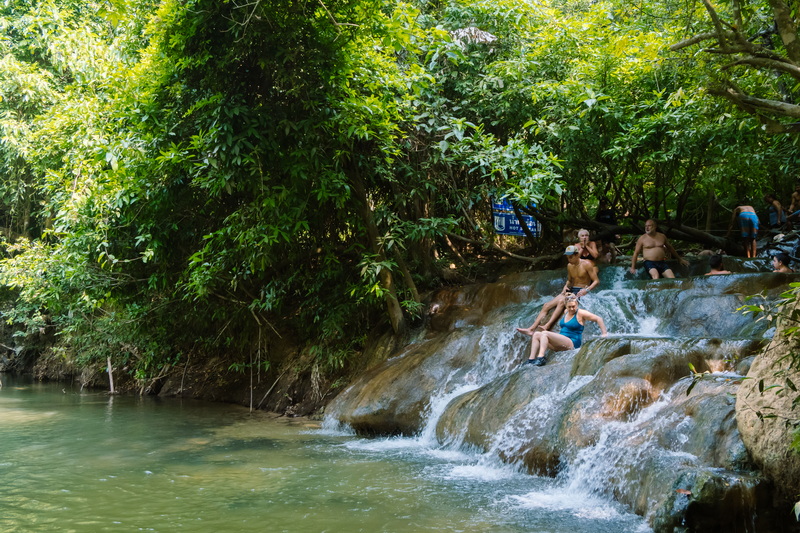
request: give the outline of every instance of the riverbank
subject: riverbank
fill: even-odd
[[[766,324],[736,312],[748,295],[764,292],[772,302],[797,276],[762,272],[766,259],[736,265],[753,273],[702,277],[703,262],[695,261],[675,280],[652,281],[632,278],[624,267],[601,268],[601,286],[583,304],[606,318],[611,334],[608,339],[589,339],[580,351],[554,355],[545,368],[519,367],[527,349],[526,339],[514,334],[514,326],[528,324],[540,304],[563,286],[564,271],[521,272],[499,276],[496,281],[442,289],[431,294],[426,319],[401,343],[377,327],[356,362],[334,379],[314,371],[315,357],[286,342],[279,353],[273,345],[269,360],[282,362],[263,374],[254,364],[242,371],[225,365],[222,358],[191,358],[146,383],[122,380],[119,390],[163,396],[182,396],[234,403],[291,417],[305,415],[318,419],[327,414],[366,435],[416,435],[423,434],[454,449],[477,448],[515,467],[540,476],[567,476],[647,517],[659,532],[688,520],[698,526],[734,531],[741,523],[765,524],[791,530],[791,523],[776,517],[792,496],[776,494],[769,485],[778,478],[760,473],[758,456],[749,457],[737,428],[734,398],[743,378],[772,335]],[[85,387],[106,385],[106,369],[72,370],[51,350],[32,367],[39,378],[55,377]],[[690,367],[708,373],[712,381],[691,385]],[[638,450],[643,441],[658,453],[643,459]],[[580,469],[586,453],[593,457],[589,471]],[[727,522],[707,522],[708,517],[730,516]],[[751,424],[750,432],[764,431],[760,426]],[[783,502],[777,507],[764,503],[769,500]],[[745,504],[713,504],[734,501]]]
[[[176,396],[236,404],[257,410],[263,410],[290,417],[305,416],[318,419],[324,416],[325,406],[355,378],[386,359],[421,333],[431,318],[429,307],[433,292],[426,296],[423,316],[412,322],[405,335],[397,338],[391,334],[391,326],[385,318],[381,318],[365,336],[360,350],[352,352],[343,365],[332,368],[321,365],[319,356],[314,347],[295,342],[300,336],[286,324],[277,320],[264,329],[264,339],[261,345],[255,341],[241,353],[233,354],[222,347],[190,347],[184,358],[155,370],[147,378],[137,379],[133,369],[135,358],[129,366],[114,366],[112,373],[115,393],[172,397]],[[87,363],[83,355],[61,345],[58,336],[52,327],[24,337],[16,335],[17,326],[3,323],[0,328],[0,370],[33,377],[38,380],[74,384],[82,388],[110,391],[111,383],[107,367],[104,363]],[[505,257],[498,257],[493,260],[470,265],[468,273],[454,266],[441,276],[450,283],[443,289],[494,282],[504,275],[525,271],[530,265]],[[13,305],[13,293],[6,292],[7,305]]]

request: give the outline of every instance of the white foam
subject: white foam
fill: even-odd
[[[405,437],[390,437],[379,439],[359,439],[347,442],[342,445],[346,448],[353,450],[373,452],[382,452],[402,450],[417,449],[422,448],[418,439]]]
[[[650,316],[645,318],[640,321],[640,326],[639,330],[636,334],[643,336],[653,336],[657,335],[657,330],[660,322],[657,317]]]
[[[321,428],[306,430],[300,433],[330,436],[354,436],[355,432],[350,426],[330,416],[326,415],[323,420]]]
[[[422,452],[427,456],[436,459],[443,460],[448,462],[469,461],[475,457],[461,450],[449,448],[438,448],[436,449],[426,449]]]
[[[547,491],[536,491],[521,495],[511,495],[506,498],[508,502],[525,509],[544,509],[552,511],[565,511],[579,518],[599,520],[610,520],[619,519],[622,515],[613,505],[606,501],[582,492],[560,488],[555,488]]]
[[[519,475],[518,471],[509,465],[497,467],[490,466],[486,464],[476,463],[478,464],[468,464],[455,466],[445,475],[445,479],[467,479],[488,482],[510,479]]]

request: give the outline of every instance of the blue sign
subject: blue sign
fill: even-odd
[[[492,203],[494,227],[497,234],[505,235],[524,236],[526,235],[523,229],[510,201],[504,199],[499,202],[495,201]],[[529,215],[522,215],[522,218],[533,236],[540,237],[540,228],[537,220]]]

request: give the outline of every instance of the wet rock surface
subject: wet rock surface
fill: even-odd
[[[433,422],[439,442],[476,448],[538,475],[558,476],[585,489],[615,498],[646,518],[657,531],[758,531],[789,529],[788,509],[777,507],[772,473],[752,461],[737,424],[736,395],[742,385],[741,371],[758,367],[758,355],[770,341],[767,323],[736,311],[750,294],[763,294],[764,300],[773,300],[799,276],[772,274],[741,274],[652,281],[630,280],[622,268],[610,267],[601,272],[602,288],[584,299],[581,305],[605,319],[610,335],[603,339],[594,324],[587,325],[581,349],[549,354],[545,367],[521,364],[528,358],[530,338],[515,332],[516,327],[528,327],[544,302],[563,285],[563,275],[516,274],[491,284],[438,293],[428,328],[418,340],[351,385],[331,403],[327,413],[364,434],[414,434]],[[441,416],[432,421],[430,411],[434,399],[451,398]],[[687,393],[692,383],[690,368],[710,374]]]
[[[753,362],[747,374],[748,379],[742,383],[737,393],[736,408],[738,424],[743,440],[756,464],[775,484],[780,495],[787,499],[796,499],[800,486],[800,456],[789,449],[793,436],[787,429],[787,421],[800,419],[800,406],[795,404],[798,393],[792,390],[788,383],[800,383],[800,370],[787,359],[787,353],[799,353],[797,340],[788,338],[782,335],[786,328],[797,324],[788,318],[779,324],[778,332],[763,352]],[[800,310],[796,304],[787,313],[796,315]]]

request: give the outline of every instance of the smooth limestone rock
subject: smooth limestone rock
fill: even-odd
[[[587,326],[581,349],[550,354],[544,367],[520,364],[528,357],[530,338],[516,332],[514,327],[529,326],[542,304],[563,286],[564,273],[527,273],[504,277],[497,283],[437,291],[430,304],[431,313],[418,339],[353,383],[328,406],[328,414],[363,434],[416,434],[433,422],[439,442],[477,449],[540,475],[558,476],[582,489],[613,497],[646,518],[656,531],[777,531],[786,525],[787,509],[775,520],[773,479],[796,485],[797,478],[782,474],[779,464],[787,458],[766,447],[769,437],[755,439],[765,426],[737,421],[735,397],[743,386],[740,371],[758,372],[762,365],[756,355],[768,341],[767,323],[736,312],[748,295],[764,292],[766,300],[774,300],[796,276],[749,274],[664,280],[628,280],[623,268],[601,270],[602,288],[583,299],[582,305],[605,319],[611,335],[602,339],[595,324]],[[759,472],[746,450],[758,439],[766,453],[756,461],[764,470]],[[711,373],[691,390],[690,364],[698,372]]]
[[[800,454],[789,449],[793,436],[791,427],[786,421],[800,420],[800,406],[793,406],[793,402],[800,394],[787,387],[785,379],[789,379],[796,387],[800,387],[800,372],[797,367],[790,364],[791,359],[786,357],[791,351],[800,355],[800,343],[789,339],[783,334],[785,328],[798,324],[792,320],[782,320],[778,327],[778,331],[766,349],[753,360],[748,373],[737,394],[736,415],[742,438],[755,463],[775,484],[781,498],[789,502],[800,500]],[[796,301],[791,309],[786,310],[790,315],[800,313],[800,306]],[[772,385],[782,385],[783,388],[768,388]],[[760,383],[765,392],[759,392]]]

